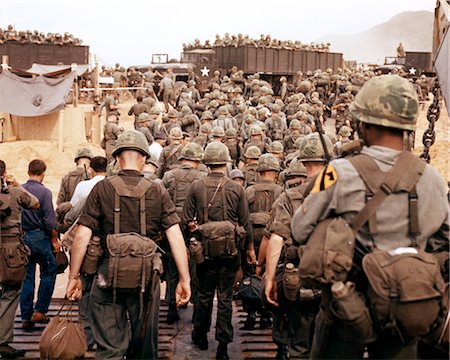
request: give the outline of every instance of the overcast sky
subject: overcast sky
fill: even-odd
[[[91,53],[96,53],[108,66],[118,62],[125,66],[150,63],[152,53],[168,53],[170,58],[179,58],[182,50],[182,43],[193,42],[196,37],[203,41],[207,39],[213,40],[216,34],[222,35],[226,32],[233,34],[242,33],[258,39],[262,32],[280,40],[299,40],[303,42],[311,42],[327,34],[343,33],[347,34],[358,33],[387,20],[401,12],[423,10],[434,11],[436,0],[260,0],[256,1],[234,0],[223,1],[201,0],[171,0],[162,1],[140,0],[89,0],[49,0],[45,1],[33,0],[0,0],[0,25],[3,29],[9,24],[15,25],[16,30],[38,30],[42,32],[57,32],[62,34],[67,31],[82,39],[84,45],[89,45]]]

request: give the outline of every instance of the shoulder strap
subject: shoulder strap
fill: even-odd
[[[175,147],[171,150],[166,158],[166,162],[168,160],[176,154],[179,149],[182,145],[183,144],[179,144],[179,145]]]
[[[147,179],[143,177],[138,183],[135,187],[127,185],[121,177],[117,175],[113,175],[115,176],[108,177],[108,181],[111,183],[114,188],[115,192],[114,205],[114,233],[120,233],[120,197],[124,196],[125,197],[140,198],[140,229],[141,235],[146,235],[146,218],[145,195],[147,191],[153,183]]]
[[[414,178],[415,183],[412,185],[412,180],[408,180],[408,183],[414,188],[417,182],[422,174],[425,167],[424,163],[409,152],[403,151],[392,168],[384,178],[376,192],[354,219],[352,226],[353,231],[356,232],[373,216],[378,208],[388,195],[395,191],[398,191],[399,185],[406,173],[411,174]],[[414,227],[413,231],[418,231],[418,222],[417,215],[412,214],[412,217],[417,219],[411,228]],[[414,189],[406,189],[406,185],[402,184],[405,188],[401,190],[410,191]],[[410,210],[417,212],[417,208],[414,210],[414,206],[410,206]],[[380,172],[379,167],[376,172]],[[353,163],[352,159],[349,159]]]
[[[204,201],[204,217],[203,221],[208,223],[209,219],[209,208],[211,207],[214,200],[218,192],[223,186],[227,181],[227,177],[223,177],[219,182],[213,194],[212,198],[208,201],[208,186],[211,187],[212,183],[208,177],[206,177],[202,179],[202,181],[205,186]],[[224,191],[222,191],[222,200],[223,216],[223,220],[227,220],[227,212],[226,199],[224,195]]]

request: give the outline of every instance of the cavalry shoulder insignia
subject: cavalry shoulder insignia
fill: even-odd
[[[325,190],[334,184],[338,179],[338,175],[332,164],[328,163],[326,166],[320,173],[316,179],[314,186],[311,192],[312,193],[316,193]]]

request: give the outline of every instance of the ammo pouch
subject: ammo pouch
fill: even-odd
[[[306,245],[303,245],[298,248],[298,254],[300,259],[299,272],[304,287],[319,287],[339,281],[345,281],[348,273],[352,268],[355,243],[355,235],[352,229],[346,220],[342,217],[338,217],[324,220],[317,225]]]
[[[97,273],[98,267],[104,251],[103,250],[99,236],[93,236],[89,242],[87,248],[86,254],[81,267],[80,272],[87,275],[91,275]]]
[[[204,255],[206,259],[213,259],[232,258],[238,255],[238,251],[236,233],[236,226],[228,220],[223,221],[210,221],[199,226],[199,230],[202,236],[202,243],[204,251]]]
[[[239,248],[241,240],[245,235],[245,230],[241,227],[234,224],[228,220],[227,207],[227,203],[224,190],[222,186],[229,180],[225,178],[221,179],[217,186],[208,178],[201,179],[205,185],[204,200],[204,223],[198,226],[201,234],[201,238],[205,259],[209,260],[228,259],[236,257],[239,253]],[[209,220],[209,210],[219,190],[221,194],[222,215],[223,221],[213,221]],[[213,195],[208,202],[208,188],[215,188]]]
[[[266,226],[269,222],[271,217],[269,212],[256,212],[254,213],[250,213],[250,221],[252,225],[252,226],[257,227],[266,227]]]
[[[20,236],[14,237],[14,241],[8,240],[7,241],[5,236],[0,242],[0,285],[20,286],[25,278],[26,274],[26,267],[30,253],[29,248],[20,241]]]
[[[363,268],[368,279],[369,283],[367,294],[373,321],[379,331],[390,330],[399,335],[401,339],[425,336],[435,329],[439,324],[444,312],[443,296],[445,285],[441,275],[438,263],[433,255],[414,248],[400,248],[393,251],[376,251],[367,255],[363,259]]]
[[[156,253],[157,247],[156,243],[152,240],[136,233],[121,233],[119,234],[111,234],[107,236],[106,240],[109,257],[108,262],[108,269],[107,282],[109,287],[123,289],[130,289],[137,288],[146,289],[150,281],[153,274],[153,263],[155,257],[160,257]]]
[[[376,340],[376,334],[373,328],[372,320],[363,295],[355,291],[354,283],[348,290],[348,293],[341,297],[333,297],[330,303],[330,311],[340,322],[343,329],[340,334],[344,341],[355,342],[361,344],[367,344]]]

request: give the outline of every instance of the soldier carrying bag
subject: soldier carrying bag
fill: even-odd
[[[225,178],[220,181],[216,188],[209,202],[207,198],[208,194],[208,188],[214,187],[214,183],[207,177],[202,180],[205,186],[204,199],[204,223],[198,226],[201,234],[203,248],[205,259],[213,260],[224,259],[230,259],[237,256],[239,247],[237,241],[238,238],[237,233],[238,229],[232,222],[228,220],[226,196],[223,186],[229,180]],[[209,209],[219,191],[221,192],[222,201],[223,221],[209,221]]]
[[[108,180],[113,186],[115,191],[114,210],[114,234],[109,234],[106,239],[107,251],[109,257],[108,261],[107,286],[113,289],[115,298],[116,289],[128,289],[141,288],[141,299],[155,273],[162,273],[160,254],[156,252],[158,247],[156,243],[146,236],[146,218],[145,195],[152,183],[143,177],[135,187],[127,185],[120,176],[116,175],[108,178]],[[140,234],[134,232],[124,233],[120,233],[120,197],[139,198],[140,230]]]
[[[357,231],[368,221],[369,232],[374,235],[377,231],[375,214],[377,209],[388,195],[392,193],[405,192],[409,194],[410,237],[413,247],[401,248],[390,251],[377,250],[364,256],[362,264],[369,283],[366,295],[372,320],[377,331],[382,332],[390,330],[404,342],[409,338],[428,334],[438,326],[444,310],[443,301],[444,284],[437,261],[434,256],[416,248],[415,236],[419,233],[416,185],[424,170],[425,164],[408,152],[403,152],[389,173],[382,173],[373,159],[362,154],[349,159],[359,173],[368,188],[367,203],[350,225],[343,217],[327,219],[318,224],[306,246],[300,246],[300,276],[305,285],[325,287],[340,281],[345,282],[353,264]]]

